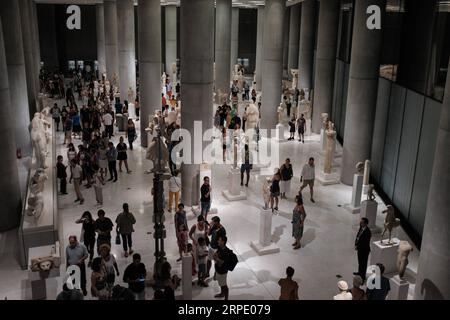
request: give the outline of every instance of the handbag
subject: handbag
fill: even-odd
[[[121,239],[119,234],[118,232],[116,236],[115,243],[116,245],[120,245],[121,243]]]

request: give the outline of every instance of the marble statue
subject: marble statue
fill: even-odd
[[[302,113],[306,119],[311,119],[311,105],[310,101],[307,100],[303,98],[304,99],[301,99],[298,105],[297,114],[297,118],[299,118]]]
[[[238,86],[241,91],[243,90],[244,82],[244,76],[241,70],[239,70],[238,73]]]
[[[295,90],[297,88],[298,82],[299,70],[297,69],[291,69],[292,79],[292,90]]]
[[[50,112],[50,108],[46,106],[40,114],[40,119],[42,127],[43,128],[46,142],[45,148],[47,153],[47,144],[51,143],[50,142],[51,134],[49,129],[51,128],[51,123],[45,119],[47,118]],[[48,109],[48,110],[45,109],[49,108]]]
[[[153,168],[150,172],[161,172],[166,171],[166,167],[169,159],[169,152],[162,138],[159,138],[160,142],[160,147],[158,141],[158,137],[154,137],[152,141],[147,150],[146,159],[153,161]]]
[[[398,249],[397,264],[397,268],[399,275],[400,278],[403,278],[404,274],[405,274],[406,268],[409,262],[408,257],[411,251],[413,251],[413,248],[408,241],[400,241],[399,247]]]
[[[173,78],[173,81],[174,85],[177,81],[177,66],[176,62],[173,62],[171,66],[172,73],[173,75],[172,80]]]
[[[393,244],[391,240],[392,230],[400,225],[400,219],[396,218],[395,217],[394,207],[391,205],[387,205],[387,209],[383,211],[383,213],[387,213],[386,216],[384,224],[384,229],[382,234],[380,243],[384,245],[383,238],[383,237],[387,230],[389,234],[387,245],[389,245]]]
[[[332,164],[333,161],[335,144],[336,132],[334,129],[334,124],[330,123],[328,130],[325,131],[326,135],[327,141],[325,153],[324,169],[324,173],[331,174]]]
[[[32,258],[30,267],[31,271],[35,272],[42,271],[48,271],[53,268],[59,268],[60,264],[60,259],[59,257],[51,256],[46,256],[44,257]]]
[[[239,65],[237,64],[234,65],[233,77],[233,81],[236,81],[236,83],[239,79]]]
[[[369,185],[370,170],[370,166],[371,164],[370,160],[366,160],[364,164],[364,172],[363,185]]]
[[[264,210],[266,210],[269,208],[270,196],[270,195],[271,177],[266,177],[262,187],[262,192],[264,203]]]
[[[245,113],[246,121],[246,129],[252,129],[256,128],[257,125],[259,120],[259,112],[258,108],[255,104],[251,103],[250,103],[246,109]]]
[[[356,174],[361,175],[363,175],[364,169],[364,163],[362,162],[358,162],[355,167],[356,169]]]
[[[47,139],[45,133],[45,129],[40,117],[41,117],[41,113],[35,113],[34,117],[31,123],[31,132],[30,132],[32,144],[35,154],[37,167],[46,169],[47,167],[46,163],[47,149]]]
[[[323,113],[321,114],[322,122],[322,128],[326,131],[328,128],[330,120],[329,119],[328,113]]]
[[[38,169],[37,169],[35,173],[31,179],[30,187],[30,191],[32,194],[36,194],[40,192],[43,192],[45,184],[45,182],[48,178],[47,174],[46,174],[44,169],[40,168]]]
[[[43,211],[44,206],[43,195],[42,197],[42,192],[38,192],[38,193],[29,195],[27,203],[28,203],[27,209],[25,210],[27,215],[30,216],[34,216],[35,219],[39,219]]]
[[[128,100],[130,103],[134,101],[134,96],[135,98],[134,92],[132,88],[133,87],[129,87],[128,92],[127,91]]]
[[[279,107],[277,108],[278,118],[278,124],[281,124],[282,122],[284,112],[283,103],[280,103]]]
[[[367,195],[367,200],[374,201],[376,197],[373,192],[374,190],[374,186],[375,185],[371,184],[368,186]]]
[[[163,89],[164,88],[166,84],[167,76],[165,72],[164,71],[161,77],[161,89]]]
[[[174,122],[176,122],[177,118],[177,112],[174,110],[170,110],[167,115],[166,119],[166,123],[169,125]]]

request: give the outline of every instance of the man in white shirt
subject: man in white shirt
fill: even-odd
[[[102,117],[103,122],[105,126],[105,130],[107,133],[109,138],[111,138],[113,134],[113,118],[111,114],[107,111]]]
[[[313,191],[315,176],[315,171],[314,158],[310,156],[308,163],[304,165],[302,171],[300,181],[302,184],[300,188],[300,194],[304,188],[308,185],[309,185],[310,189],[310,193],[311,199],[310,197],[311,202],[315,203],[314,199],[313,198]]]
[[[173,174],[169,180],[169,205],[168,211],[171,212],[172,210],[172,204],[174,197],[175,199],[175,204],[174,209],[175,211],[178,207],[179,202],[181,187],[181,180],[178,176],[178,170],[174,170]]]
[[[76,163],[75,159],[74,158],[71,162],[71,179],[73,179],[75,192],[77,196],[75,202],[80,202],[80,204],[84,204],[84,199],[80,189],[80,187],[82,180],[82,170],[81,166]]]

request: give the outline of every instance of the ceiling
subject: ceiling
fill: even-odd
[[[72,4],[87,5],[99,3],[103,3],[103,0],[35,0],[36,3],[62,4]],[[233,7],[248,8],[254,8],[264,5],[265,1],[263,0],[232,0]],[[161,0],[161,5],[165,6],[166,5],[179,5],[180,0]],[[300,2],[303,0],[287,0],[287,6],[289,6]],[[136,5],[137,1],[135,0]]]

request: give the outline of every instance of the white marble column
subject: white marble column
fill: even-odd
[[[313,67],[314,49],[315,27],[315,0],[306,0],[301,3],[301,23],[300,32],[299,55],[298,67],[299,69],[299,81],[298,88],[301,89],[307,88],[312,89],[312,75]]]
[[[257,18],[257,35],[256,58],[256,67],[255,71],[256,77],[255,76],[256,85],[255,90],[259,91],[262,90],[262,77],[263,45],[264,22],[264,14],[265,10],[264,6],[259,6],[257,10],[258,13]]]
[[[106,64],[107,78],[111,81],[115,76],[118,81],[120,77],[119,68],[118,37],[118,32],[117,9],[116,0],[104,0],[105,41],[105,58]],[[118,86],[120,82],[117,82],[116,85]]]
[[[281,0],[267,0],[265,8],[263,52],[263,69],[262,78],[263,76],[262,91],[261,120],[261,128],[268,129],[275,129],[276,124],[278,123],[277,108],[281,102],[282,86],[283,40],[283,31],[285,7],[285,1]]]
[[[229,62],[231,58],[230,52],[231,48],[231,32],[232,0],[216,0],[215,39],[215,82],[216,102],[220,104],[222,103],[221,98],[222,94],[229,93],[231,75],[229,66]]]
[[[288,66],[287,70],[289,79],[292,79],[292,75],[290,71],[292,69],[297,69],[298,67],[299,42],[300,22],[301,4],[297,4],[290,7],[289,32],[289,41],[288,62]]]
[[[0,232],[18,227],[20,220],[21,195],[17,168],[16,151],[16,147],[11,103],[7,68],[1,18],[0,19],[0,109],[0,119],[2,119],[2,124],[0,127],[0,143],[3,152],[2,163],[0,167],[0,175],[2,178],[0,185],[0,206],[2,209],[0,216]]]
[[[96,22],[97,44],[97,54],[98,68],[99,78],[101,80],[102,74],[106,73],[106,69],[105,46],[105,30],[104,9],[104,5],[101,3],[96,4]]]
[[[25,62],[20,18],[19,5],[18,1],[14,0],[4,0],[0,2],[0,16],[2,21],[4,42],[11,100],[11,104],[13,107],[12,114],[13,118],[12,121],[14,128],[17,148],[21,149],[22,155],[27,156],[31,155],[31,149],[30,134],[27,129],[30,122],[29,106],[27,92],[27,83],[25,67]]]
[[[35,74],[35,70],[32,45],[33,47],[32,31],[32,27],[30,23],[31,19],[31,14],[29,5],[27,0],[18,0],[19,4],[20,12],[23,46],[24,56],[25,62],[26,78],[28,98],[29,108],[29,113],[33,115],[36,110],[36,101],[37,97],[36,86],[35,78],[39,76]]]
[[[139,57],[140,83],[140,90],[141,134],[141,146],[147,147],[148,142],[146,138],[147,134],[145,130],[149,123],[149,121],[154,112],[161,107],[161,76],[162,72],[161,67],[162,60],[161,39],[161,8],[159,0],[138,0],[138,25]]]
[[[177,57],[177,7],[174,5],[165,6],[165,69],[166,74],[172,76],[172,64],[176,63]]]
[[[129,87],[136,94],[136,65],[135,42],[134,0],[121,0],[117,2],[118,28],[118,43],[119,63],[120,85],[120,95],[121,101],[129,100],[128,95]]]
[[[212,128],[213,110],[213,72],[214,50],[214,2],[209,0],[181,0],[181,74],[181,94],[183,101],[181,113],[182,123],[182,128],[190,132],[194,141],[194,121],[201,121],[203,130]],[[200,198],[199,193],[199,184],[200,164],[183,164],[181,169],[182,175],[182,202],[187,206],[191,206],[197,204]],[[191,152],[192,160],[194,162],[194,148],[195,144],[193,140],[191,150],[186,150],[183,152]]]
[[[316,61],[314,93],[314,105],[312,119],[312,132],[319,133],[322,126],[322,121],[321,114],[326,113],[330,115],[333,100],[333,96],[335,67],[337,44],[337,33],[339,24],[340,4],[340,0],[321,0],[320,5]]]
[[[439,126],[436,145],[432,174],[428,197],[420,254],[414,297],[415,299],[434,300],[450,300],[450,217],[449,213],[450,203],[450,198],[447,193],[450,188],[450,79],[450,72],[447,73],[446,85]]]
[[[231,76],[234,69],[234,65],[237,64],[238,55],[239,25],[239,8],[233,7],[235,8],[232,8],[231,31],[231,45],[230,66],[230,79],[231,81]]]
[[[366,10],[369,5],[378,5],[382,11],[381,15],[384,15],[386,4],[386,0],[360,0],[355,3],[353,33],[347,99],[344,140],[342,161],[341,182],[348,185],[352,184],[354,169],[356,163],[365,161],[370,158],[373,131],[377,97],[380,60],[381,47],[382,43],[382,30],[369,30],[366,25],[367,17]]]

